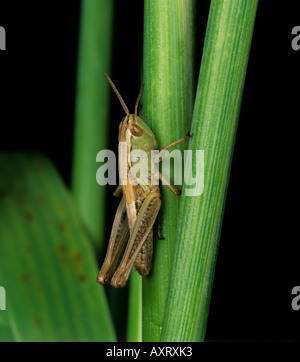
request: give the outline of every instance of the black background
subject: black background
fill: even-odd
[[[207,331],[207,340],[300,340],[300,312],[291,310],[292,287],[300,284],[299,261],[299,199],[298,195],[299,93],[299,79],[300,51],[295,51],[291,48],[292,28],[300,25],[298,1],[278,2],[259,2],[245,85],[229,186]],[[69,2],[16,2],[9,4],[2,1],[0,7],[0,25],[7,30],[7,50],[0,52],[0,150],[41,150],[52,159],[68,185],[70,181],[77,58],[77,46],[80,9],[80,0]],[[116,0],[115,13],[112,78],[126,91],[126,102],[130,105],[134,104],[139,84],[143,22],[143,1]],[[205,29],[210,1],[202,1],[197,3],[197,69],[199,69]],[[111,102],[111,115],[113,119],[121,119],[122,111],[113,96]],[[123,56],[130,51],[130,57]]]

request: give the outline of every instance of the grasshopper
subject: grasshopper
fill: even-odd
[[[99,284],[105,284],[109,283],[116,288],[125,286],[130,274],[133,265],[140,275],[146,276],[150,273],[152,266],[153,242],[153,225],[159,212],[161,204],[159,185],[151,185],[151,171],[148,172],[148,185],[136,178],[136,183],[127,182],[126,184],[119,185],[114,193],[115,197],[122,197],[115,216],[108,247],[104,262],[99,272],[97,280]],[[135,113],[131,115],[124,101],[113,82],[105,72],[105,76],[118,98],[126,114],[122,120],[119,127],[119,142],[126,143],[128,157],[124,159],[120,147],[118,160],[120,177],[121,181],[124,181],[124,175],[128,175],[130,170],[134,165],[130,157],[131,150],[141,150],[145,151],[148,157],[149,170],[151,169],[151,150],[158,150],[158,145],[153,133],[140,116],[137,115],[139,102],[143,92],[144,84],[142,86],[135,105]],[[169,189],[176,195],[180,195],[181,191],[172,184],[159,172],[159,179],[164,181]],[[190,132],[186,136],[162,148],[163,152],[171,147],[183,142],[190,137]],[[127,245],[121,261],[116,271],[114,271],[127,241]]]

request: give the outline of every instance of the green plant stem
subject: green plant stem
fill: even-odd
[[[127,342],[142,342],[142,277],[138,273],[133,271],[130,276],[129,301],[128,311],[127,332]]]
[[[160,148],[182,137],[187,133],[192,116],[193,98],[193,30],[194,0],[146,0],[144,11],[144,48],[143,63],[145,88],[143,100],[143,111],[145,120],[154,132]],[[166,188],[162,186],[162,216],[163,224],[162,232],[165,238],[164,240],[158,240],[154,231],[154,256],[153,269],[149,277],[143,279],[143,341],[159,341],[166,297],[171,260],[177,222],[180,198],[174,195]],[[182,150],[187,144],[174,147]]]
[[[161,341],[204,341],[218,246],[231,162],[242,94],[257,5],[257,1],[237,0],[213,0],[211,4],[193,118],[192,130],[193,136],[189,143],[189,150],[204,150],[204,191],[202,195],[190,197],[184,195],[188,187],[185,185],[180,208],[173,263],[171,270],[169,287],[161,337]]]
[[[83,0],[82,4],[79,45],[79,53],[75,121],[74,148],[72,178],[72,188],[82,219],[98,252],[103,242],[103,230],[105,226],[105,188],[98,185],[96,181],[96,173],[97,169],[96,156],[99,151],[107,148],[108,144],[109,101],[110,89],[103,75],[103,71],[110,72],[110,63],[112,28],[113,0]]]

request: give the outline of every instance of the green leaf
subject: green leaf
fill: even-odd
[[[0,311],[0,340],[29,341],[113,341],[115,337],[103,289],[96,283],[97,267],[94,253],[78,215],[75,204],[54,168],[45,157],[38,155],[10,154],[0,154],[0,285],[6,289],[6,311]]]
[[[192,130],[193,136],[189,141],[189,150],[204,150],[204,193],[199,196],[184,196],[188,186],[185,184],[179,214],[179,219],[174,250],[174,257],[170,275],[169,287],[161,337],[161,341],[185,341],[204,340],[208,314],[219,240],[228,182],[245,76],[257,5],[257,1],[237,0],[212,0],[210,9],[193,119]],[[196,172],[194,152],[193,164],[194,176]]]
[[[157,139],[160,148],[186,135],[192,118],[193,102],[193,54],[194,18],[194,0],[146,0],[144,12],[144,65],[143,63],[145,88],[143,100],[143,110],[145,121],[149,124]],[[180,198],[171,193],[166,187],[162,185],[162,232],[165,240],[154,239],[154,247],[153,270],[148,278],[143,278],[143,341],[159,341],[163,318],[174,242],[177,223]],[[187,142],[170,150],[177,149],[182,150],[187,147]]]

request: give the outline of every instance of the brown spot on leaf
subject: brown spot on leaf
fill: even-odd
[[[34,220],[34,216],[32,212],[30,211],[26,211],[25,213],[25,217],[28,222],[33,222]]]
[[[37,318],[34,318],[34,326],[39,329],[41,327],[41,323],[39,318],[35,317]]]
[[[84,282],[86,280],[86,276],[84,275],[80,275],[79,274],[78,279],[80,282]]]
[[[80,269],[78,268],[82,267],[83,262],[81,253],[79,252],[75,252],[73,256],[73,258],[74,264],[76,269]]]
[[[26,274],[22,274],[21,277],[21,281],[24,283],[28,282],[28,276]]]
[[[58,251],[61,258],[62,263],[65,264],[67,263],[66,253],[67,251],[67,247],[63,244],[59,244],[58,247]]]
[[[59,230],[62,234],[63,233],[67,230],[67,224],[65,223],[60,223],[59,226]]]
[[[58,246],[58,250],[60,254],[65,254],[67,249],[66,245],[62,244],[59,244]]]

